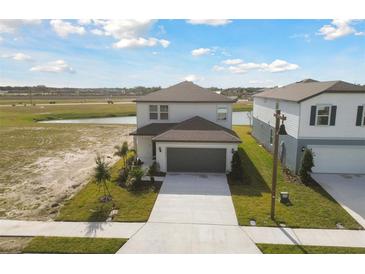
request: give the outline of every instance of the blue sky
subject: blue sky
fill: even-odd
[[[365,84],[365,21],[355,20],[0,20],[0,85],[36,85],[41,84],[60,87],[101,87],[168,86],[186,79],[206,87],[263,86],[283,85],[306,78],[312,78],[320,80],[343,80],[356,83]]]

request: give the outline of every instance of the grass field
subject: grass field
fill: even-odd
[[[102,194],[101,190],[92,180],[74,196],[71,200],[67,201],[61,209],[60,213],[56,220],[61,221],[105,221],[113,207],[119,210],[117,215],[113,219],[113,221],[130,222],[143,222],[147,221],[158,194],[161,185],[160,183],[148,184],[137,191],[128,191],[124,188],[120,187],[116,183],[120,170],[123,166],[123,161],[119,160],[111,169],[112,174],[112,178],[110,182],[108,182],[108,187],[114,200],[107,203],[100,203],[99,198]]]
[[[256,244],[261,251],[265,254],[365,254],[365,248],[343,247],[338,247],[316,246],[290,245],[268,244]]]
[[[38,253],[61,254],[113,254],[117,252],[125,243],[128,239],[106,238],[88,238],[66,237],[34,237],[29,243],[23,250],[22,253]]]
[[[318,185],[310,186],[306,186],[300,183],[291,182],[285,179],[280,166],[279,167],[277,187],[277,193],[284,191],[289,191],[290,197],[291,205],[285,205],[277,202],[276,213],[276,221],[270,220],[271,181],[273,160],[272,155],[259,145],[256,141],[250,134],[251,127],[245,126],[236,126],[234,129],[240,137],[243,142],[239,147],[239,151],[241,158],[245,184],[241,183],[237,184],[230,184],[233,200],[238,220],[240,225],[248,225],[251,219],[255,220],[258,226],[276,226],[282,223],[290,227],[315,228],[336,228],[336,224],[341,223],[346,229],[357,229],[362,228],[333,198]]]
[[[75,191],[87,173],[85,169],[87,164],[92,169],[93,159],[98,151],[104,154],[113,152],[113,147],[125,140],[132,140],[128,135],[134,126],[116,125],[38,124],[35,120],[91,117],[132,115],[135,111],[135,104],[105,105],[87,105],[65,106],[50,105],[44,106],[23,106],[11,107],[4,106],[0,107],[0,156],[2,160],[0,164],[0,218],[21,218],[48,219],[57,211],[57,204]]]

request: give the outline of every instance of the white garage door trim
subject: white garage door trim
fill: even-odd
[[[308,146],[314,153],[314,162],[315,166],[311,169],[315,173],[344,173],[365,174],[365,146],[351,146],[349,145],[345,146],[323,145],[312,145]]]

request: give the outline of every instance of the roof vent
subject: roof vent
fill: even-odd
[[[309,79],[305,79],[301,81],[300,81],[296,83],[307,83],[316,82],[320,82],[318,81],[313,79],[307,78]]]

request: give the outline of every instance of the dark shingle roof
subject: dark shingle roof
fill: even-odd
[[[175,123],[152,123],[145,126],[138,128],[129,135],[149,136],[155,136],[160,134],[171,128],[177,124]]]
[[[305,80],[291,84],[278,88],[267,89],[260,93],[253,95],[256,97],[269,98],[276,99],[280,99],[289,101],[300,102],[325,92],[327,93],[350,92],[348,93],[358,92],[365,93],[365,86],[356,85],[342,81],[332,81],[320,82],[315,80],[309,79],[305,79]]]
[[[232,103],[236,101],[236,100],[228,98],[222,95],[208,90],[188,81],[184,81],[170,87],[154,92],[148,94],[144,96],[140,97],[135,100],[137,102],[198,102],[223,102]]]
[[[176,125],[170,129],[151,139],[155,141],[178,142],[211,142],[234,143],[239,143],[242,141],[240,139],[234,131],[221,126],[214,123],[199,116],[195,116]]]

